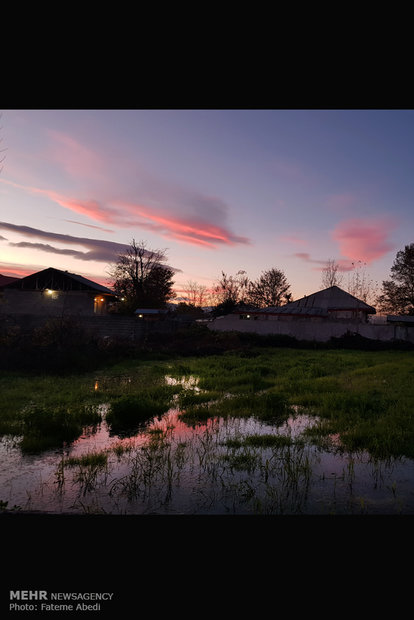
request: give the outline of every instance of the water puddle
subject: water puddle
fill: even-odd
[[[199,379],[198,377],[190,376],[188,377],[184,376],[179,379],[166,375],[165,378],[167,385],[175,386],[179,385],[188,390],[192,390],[196,392],[200,392],[200,388],[198,387]]]
[[[34,454],[21,453],[18,437],[4,436],[0,438],[0,504],[1,508],[63,513],[159,514],[414,514],[414,461],[409,459],[375,460],[366,453],[349,454],[340,449],[340,437],[332,436],[328,445],[314,445],[304,432],[319,420],[298,407],[293,408],[290,417],[277,424],[250,417],[215,417],[189,425],[182,419],[180,410],[172,406],[163,415],[152,418],[126,437],[114,432],[107,420],[110,404],[100,404],[101,421],[97,425],[85,428],[77,439],[61,447]],[[199,391],[197,377],[166,378],[167,385],[181,385],[185,389]],[[98,379],[95,385],[96,390],[102,389],[102,380]]]

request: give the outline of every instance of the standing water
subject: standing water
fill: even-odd
[[[283,422],[260,421],[255,416],[237,417],[213,417],[193,423],[185,422],[178,406],[169,408],[163,415],[154,417],[126,431],[114,430],[107,418],[110,404],[99,405],[101,420],[97,425],[84,428],[80,436],[58,448],[30,454],[22,452],[19,437],[3,436],[0,440],[0,456],[2,464],[0,475],[0,505],[3,509],[62,513],[165,514],[414,514],[414,461],[403,458],[382,461],[373,459],[367,452],[347,453],[342,450],[338,438],[333,437],[325,447],[314,445],[303,433],[317,419],[297,409]],[[182,386],[197,391],[197,380],[183,377]],[[174,379],[166,377],[166,384],[174,385]]]

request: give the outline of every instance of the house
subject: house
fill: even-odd
[[[19,279],[18,278],[7,276],[0,274],[0,292],[3,288],[3,287],[10,283],[15,281]]]
[[[0,274],[0,307],[1,305],[2,299],[4,295],[3,290],[5,286],[9,284],[18,280],[18,278],[7,276]]]
[[[337,320],[341,321],[368,322],[368,315],[376,313],[376,309],[335,285],[279,307],[270,307],[262,309],[240,309],[235,311],[242,319],[263,320],[277,320],[288,321],[297,320],[316,321]]]
[[[108,288],[79,275],[53,268],[48,268],[17,280],[6,282],[2,287],[2,297],[0,301],[0,313],[10,315],[33,315],[49,317],[66,315],[85,316],[107,314],[109,304],[117,299],[114,292]]]
[[[387,340],[407,337],[405,333],[401,336],[393,327],[384,325],[373,325],[368,319],[369,315],[377,314],[375,308],[336,286],[332,286],[279,307],[270,307],[261,309],[247,308],[236,309],[232,314],[220,317],[208,323],[208,328],[213,331],[228,331],[251,332],[265,335],[269,334],[290,336],[300,340],[327,341],[331,338],[338,338],[350,333],[370,338]],[[414,339],[414,332],[410,338]]]
[[[163,318],[167,315],[169,311],[168,309],[146,308],[138,308],[134,313],[136,317],[140,320],[152,320],[150,321],[158,320]]]

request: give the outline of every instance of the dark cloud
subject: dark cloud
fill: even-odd
[[[84,247],[88,251],[83,251],[70,248],[66,249],[62,249],[46,243],[33,242],[25,241],[9,243],[9,245],[16,247],[29,248],[54,254],[71,256],[77,259],[85,261],[95,261],[107,263],[116,262],[119,255],[124,253],[128,248],[130,244],[124,244],[103,240],[87,238],[45,231],[26,226],[22,226],[4,222],[0,222],[0,229],[5,229],[22,235],[28,237],[37,238],[59,243]]]
[[[26,244],[19,247],[30,247],[49,252],[54,252],[58,254],[66,253],[82,260],[95,260],[105,262],[111,262],[115,260],[119,254],[123,253],[127,249],[128,245],[104,240],[94,239],[44,231],[26,226],[13,224],[4,222],[0,222],[0,228],[15,232],[27,237],[33,237],[70,245],[81,245],[89,250],[85,252],[73,250],[67,251],[61,250],[50,245],[35,243],[21,242]],[[19,244],[10,244],[14,246]]]

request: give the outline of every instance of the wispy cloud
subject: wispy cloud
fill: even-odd
[[[141,205],[130,203],[123,203],[123,208],[135,218],[141,218],[141,226],[145,227],[149,226],[151,229],[159,231],[164,236],[184,241],[191,244],[202,245],[206,247],[214,247],[218,244],[234,245],[239,243],[242,244],[249,244],[248,238],[235,235],[226,227],[217,225],[206,219],[198,217],[184,217],[176,216]],[[212,205],[217,207],[216,202]]]
[[[45,231],[26,226],[13,224],[5,222],[0,222],[0,228],[29,237],[65,244],[83,246],[88,251],[79,251],[71,249],[63,250],[50,245],[36,242],[17,242],[8,244],[15,247],[29,247],[51,253],[71,255],[81,260],[89,261],[112,262],[116,260],[118,255],[124,252],[128,246],[125,244],[121,244],[109,241],[78,237]]]
[[[66,173],[73,177],[81,177],[101,179],[105,176],[104,166],[104,161],[100,155],[80,142],[76,140],[73,136],[63,132],[49,130],[48,134],[51,139],[49,147],[49,157],[51,156],[54,162],[58,164],[64,169]]]
[[[323,260],[321,259],[316,259],[312,258],[310,254],[305,252],[300,252],[293,255],[305,262],[315,265],[316,266],[312,268],[316,271],[322,271],[326,268],[328,263],[328,259]],[[354,269],[354,264],[351,260],[345,259],[337,259],[335,261],[337,265],[340,272],[345,272],[350,271]]]
[[[83,261],[94,261],[106,263],[112,263],[116,262],[120,254],[122,254],[129,248],[129,244],[124,244],[103,240],[80,237],[70,235],[55,233],[21,225],[17,225],[5,222],[0,222],[0,229],[5,229],[15,233],[18,233],[26,237],[41,239],[66,245],[81,246],[87,250],[78,250],[71,248],[60,248],[49,244],[30,241],[10,242],[8,245],[15,247],[28,248],[53,254],[70,256]],[[182,271],[179,268],[170,267],[176,272]]]
[[[332,237],[338,242],[340,251],[342,256],[354,261],[360,260],[368,264],[380,258],[395,248],[388,238],[395,225],[395,220],[389,217],[371,219],[365,218],[353,218],[340,222],[333,232]]]
[[[157,233],[167,238],[212,249],[222,245],[250,244],[249,238],[234,234],[228,227],[221,223],[225,218],[226,205],[219,199],[201,195],[194,192],[172,192],[172,205],[170,209],[127,201],[115,200],[110,206],[107,202],[92,199],[86,200],[81,200],[63,195],[53,190],[23,185],[10,181],[0,180],[14,187],[31,193],[44,195],[66,209],[83,215],[94,221],[100,222],[121,228],[140,227]],[[180,195],[183,200],[184,210],[188,212],[180,215],[180,207],[176,202]],[[187,206],[190,200],[190,208]]]
[[[75,220],[65,219],[64,221],[86,227],[102,231],[103,232],[112,233],[115,231],[112,229],[104,228],[102,227],[90,224],[86,224]]]

